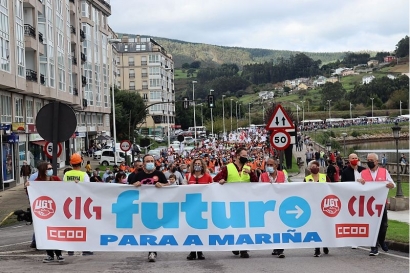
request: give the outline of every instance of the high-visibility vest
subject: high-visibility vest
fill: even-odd
[[[386,169],[384,168],[378,167],[377,172],[376,178],[374,181],[371,174],[370,169],[366,169],[361,172],[361,176],[365,181],[370,182],[386,181]]]
[[[228,165],[227,163],[227,170],[228,172],[227,177],[227,181],[225,182],[250,182],[250,175],[243,170],[247,169],[250,170],[250,167],[245,165],[243,167],[239,175],[239,173],[236,167],[233,163],[229,163]]]
[[[284,183],[285,181],[285,175],[282,171],[276,170],[277,174],[276,181],[276,183]],[[261,174],[261,182],[270,182],[269,173],[265,172]]]
[[[66,172],[64,176],[63,181],[68,182],[76,181],[83,182],[84,182],[84,178],[86,174],[87,176],[86,172],[85,172],[78,170],[71,170],[67,172]]]
[[[326,174],[320,173],[319,174],[319,181],[317,181],[322,183],[326,182]],[[305,180],[307,182],[317,182],[315,181],[314,181],[313,177],[311,174],[307,176],[306,175]],[[310,180],[312,181],[309,181]]]

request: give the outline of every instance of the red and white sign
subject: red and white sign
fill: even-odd
[[[53,149],[53,143],[49,142],[46,142],[44,146],[44,152],[48,158],[52,159]],[[61,155],[62,151],[62,144],[60,143],[58,143],[57,148],[57,157],[59,157]]]
[[[336,224],[335,227],[336,234],[336,238],[367,238],[369,235],[369,224],[360,224],[352,223],[350,224]]]
[[[87,232],[86,231],[86,227],[55,227],[47,226],[47,239],[50,240],[56,241],[71,242],[86,242],[87,238],[86,237]]]
[[[129,151],[131,148],[131,142],[128,140],[124,140],[122,141],[121,141],[120,145],[120,149],[125,152]]]
[[[294,129],[295,127],[291,119],[288,115],[286,111],[284,109],[279,103],[274,110],[272,115],[269,120],[269,121],[266,126],[266,130],[273,131],[271,130],[290,129]]]
[[[335,195],[328,195],[322,200],[321,205],[322,212],[327,216],[330,217],[336,217],[339,213],[341,209],[341,202],[339,198]]]
[[[289,146],[291,142],[291,138],[288,132],[287,132],[283,130],[279,130],[277,131],[273,131],[271,134],[270,138],[270,142],[273,148],[277,150],[284,150]]]
[[[56,211],[56,205],[53,199],[48,196],[41,196],[39,197],[33,201],[32,210],[34,214],[34,215],[43,220],[48,219],[52,217]]]

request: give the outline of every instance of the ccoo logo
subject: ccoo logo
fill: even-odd
[[[328,196],[324,197],[321,203],[321,207],[322,211],[326,216],[331,217],[336,217],[339,213],[341,209],[341,203],[339,198],[335,195],[326,195]]]
[[[32,209],[33,213],[39,218],[44,220],[52,217],[56,211],[56,205],[54,201],[54,200],[47,196],[40,196],[33,202]]]

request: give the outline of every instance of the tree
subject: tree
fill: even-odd
[[[330,83],[332,82],[326,82],[322,87],[320,91],[322,95],[322,102],[325,106],[327,104],[327,100],[331,100],[334,102],[336,102],[344,98],[347,92],[345,90],[340,82]]]
[[[200,68],[201,64],[201,62],[199,61],[195,61],[190,64],[190,68],[196,69]]]
[[[406,34],[405,38],[401,39],[396,46],[396,57],[404,57],[409,55],[409,38]]]
[[[189,69],[190,68],[190,64],[189,63],[185,63],[183,64],[182,65],[182,69]]]

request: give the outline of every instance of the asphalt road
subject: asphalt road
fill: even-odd
[[[392,251],[388,253],[381,253],[376,257],[369,257],[367,248],[359,248],[355,250],[348,248],[331,248],[330,253],[319,258],[313,258],[313,249],[295,249],[285,250],[286,258],[282,259],[272,256],[270,251],[250,251],[251,259],[242,259],[229,252],[205,252],[206,260],[202,261],[195,260],[191,261],[185,260],[188,253],[176,252],[160,252],[156,263],[147,263],[147,253],[143,252],[138,253],[124,252],[97,252],[92,256],[82,257],[79,252],[70,257],[63,251],[66,261],[60,264],[55,263],[43,264],[42,260],[45,256],[45,251],[38,251],[29,248],[33,227],[22,224],[0,229],[0,273],[19,272],[29,273],[88,272],[121,273],[119,272],[168,273],[209,273],[213,272],[224,273],[234,272],[239,273],[277,272],[314,273],[329,272],[336,273],[340,272],[347,273],[383,273],[390,272],[409,273],[409,261],[408,254]]]

